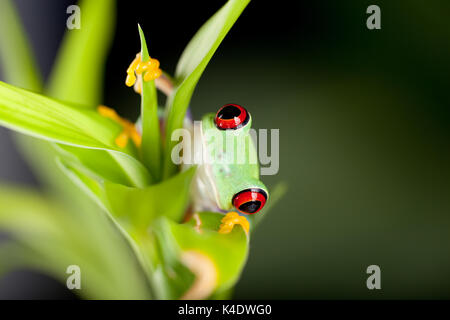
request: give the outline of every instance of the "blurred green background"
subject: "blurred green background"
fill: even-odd
[[[275,3],[252,2],[219,49],[200,81],[191,103],[191,108],[196,119],[226,103],[233,102],[244,105],[252,114],[255,128],[280,128],[280,169],[278,175],[261,178],[271,187],[280,181],[288,182],[288,192],[265,219],[252,238],[249,261],[235,292],[235,298],[344,298],[450,298],[450,148],[450,101],[448,93],[450,89],[450,1],[331,1],[320,0],[313,3],[280,1]],[[137,12],[124,1],[119,1],[118,33],[107,65],[105,103],[132,117],[138,113],[139,98],[123,85],[125,70],[130,58],[139,49],[135,21],[141,22],[150,42],[151,54],[160,60],[163,68],[172,72],[181,50],[195,31],[223,2],[217,0],[207,7],[200,4],[182,4],[170,10],[169,5],[152,4],[160,14],[154,19],[150,11]],[[40,49],[40,37],[48,40],[48,35],[37,27],[32,32],[43,71],[56,51],[58,40],[64,29],[64,24],[54,33],[55,43]],[[366,8],[372,4],[380,5],[382,30],[366,29]],[[366,268],[373,263],[381,267],[381,290],[368,290]],[[50,9],[65,7],[60,2],[45,0],[46,5],[33,12],[34,19],[41,22]],[[65,23],[65,12],[55,11],[55,23]],[[24,1],[19,1],[23,16],[30,12]],[[0,177],[11,174],[3,163]],[[28,21],[28,29],[38,26],[38,22]]]

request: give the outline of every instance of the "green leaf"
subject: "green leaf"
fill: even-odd
[[[185,282],[178,282],[176,286],[184,288],[182,296],[168,298],[204,299],[213,296],[219,296],[229,291],[239,278],[248,256],[248,238],[245,232],[240,226],[236,226],[230,234],[221,234],[217,232],[224,214],[209,212],[201,212],[196,219],[192,219],[187,223],[181,224],[162,218],[154,226],[155,233],[160,243],[164,244],[163,250],[164,258],[164,269],[170,269],[175,273],[170,276],[176,279],[177,275],[172,266],[176,266],[180,262],[189,268],[198,282],[195,287],[186,275],[180,277]]]
[[[180,261],[180,250],[172,233],[166,231],[170,226],[167,219],[162,218],[156,222],[155,226],[150,234],[146,234],[145,237],[153,236],[153,244],[152,249],[155,253],[151,262],[153,271],[152,278],[156,288],[156,292],[158,299],[180,299],[183,295],[193,284],[195,280],[195,275]],[[146,245],[146,238],[142,237],[138,242],[143,250],[149,249],[149,244]]]
[[[9,0],[0,0],[0,62],[6,79],[11,83],[18,86],[35,91],[40,91],[42,84],[42,80],[32,53],[31,47],[28,41],[15,8]]]
[[[104,184],[106,198],[110,207],[111,212],[119,221],[135,230],[146,230],[154,219],[161,216],[165,216],[174,221],[181,221],[186,211],[189,200],[190,184],[195,172],[195,166],[188,170],[178,174],[167,180],[144,188],[132,188],[117,184],[106,182]]]
[[[0,187],[0,230],[10,235],[16,245],[11,246],[9,241],[5,247],[3,241],[0,247],[0,269],[8,269],[3,266],[5,261],[20,263],[21,267],[34,269],[49,274],[65,283],[68,276],[66,270],[69,265],[77,265],[81,268],[82,276],[81,290],[77,292],[86,298],[105,299],[147,299],[151,297],[148,285],[143,271],[139,266],[128,245],[107,218],[98,211],[80,211],[75,215],[69,214],[58,205],[48,199],[30,191]]]
[[[30,135],[39,137],[43,139],[86,148],[101,149],[123,152],[130,152],[131,148],[129,146],[125,149],[119,149],[115,144],[115,139],[122,130],[120,125],[109,119],[104,118],[94,110],[79,109],[64,103],[0,82],[0,124],[11,129]]]
[[[176,166],[171,159],[171,152],[176,142],[170,140],[173,131],[183,127],[183,123],[188,106],[196,85],[208,63],[224,38],[249,2],[249,0],[230,0],[212,17],[202,26],[187,46],[182,55],[178,63],[175,76],[176,86],[173,94],[169,97],[168,102],[169,110],[167,122],[165,151],[164,158],[164,179],[176,173]]]
[[[175,221],[181,221],[185,214],[189,201],[191,181],[195,173],[195,167],[180,173],[171,178],[160,183],[142,188],[127,187],[127,186],[103,180],[96,171],[92,171],[69,158],[61,158],[59,162],[65,172],[71,179],[76,184],[95,200],[103,208],[107,209],[111,215],[128,232],[133,233],[145,231],[156,218],[163,216]]]
[[[47,93],[54,98],[59,99],[80,105],[94,108],[100,104],[102,100],[103,79],[107,53],[112,42],[115,20],[115,1],[111,0],[84,0],[80,2],[81,22],[81,28],[67,31],[61,48],[57,57],[55,66],[51,75]]]
[[[122,228],[133,234],[145,232],[155,219],[164,216],[174,221],[181,221],[185,215],[189,201],[191,181],[195,173],[195,166],[189,169],[176,175],[173,177],[160,183],[143,188],[137,188],[129,187],[119,184],[106,181],[100,178],[97,172],[88,170],[82,165],[72,161],[66,158],[58,160],[64,171],[71,179],[76,184],[97,202],[101,207],[106,209]]]
[[[198,250],[208,255],[215,262],[218,272],[217,291],[227,290],[235,284],[245,264],[248,254],[248,247],[249,239],[242,227],[238,225],[234,227],[233,231],[228,234],[221,234],[217,232],[224,216],[223,214],[211,212],[203,212],[198,214],[201,222],[200,230],[204,232],[198,232],[195,226],[198,223],[193,219],[186,225],[172,225],[176,229],[176,237],[179,245],[182,250]]]
[[[99,168],[99,164],[95,164],[93,159],[97,159],[111,162],[108,156],[115,161],[115,168],[119,168],[126,175],[130,185],[142,187],[148,185],[151,181],[151,177],[145,168],[134,157],[136,150],[130,141],[126,148],[120,149],[115,144],[115,139],[122,130],[119,124],[102,116],[93,110],[77,108],[28,91],[11,86],[0,82],[0,124],[23,133],[63,144],[84,148],[106,150],[101,153],[93,151],[77,151],[74,147],[70,150],[76,155],[80,156],[82,160],[89,165]],[[88,155],[95,157],[89,159]]]
[[[145,269],[146,262],[135,242],[130,235],[125,229],[123,223],[122,224],[110,214],[110,206],[106,198],[104,187],[104,182],[96,173],[91,171],[82,165],[60,158],[57,159],[58,166],[70,181],[72,186],[76,187],[75,190],[72,190],[72,194],[78,195],[78,192],[84,196],[88,195],[93,200],[95,204],[105,212],[109,218],[128,242],[135,254],[139,262],[144,269],[149,278],[149,270]]]
[[[89,170],[85,166],[67,159],[61,158],[57,158],[56,163],[61,170],[69,179],[75,186],[75,187],[80,189],[84,196],[88,196],[102,209],[108,211],[101,178],[94,172]]]
[[[147,169],[139,161],[132,157],[116,152],[82,148],[74,147],[67,145],[55,145],[55,147],[64,158],[74,160],[78,162],[96,174],[103,179],[108,181],[126,186],[142,188],[152,183],[152,179]]]
[[[195,172],[194,167],[171,178],[159,184],[153,185],[143,189],[131,188],[98,180],[95,174],[76,164],[61,160],[64,171],[72,181],[88,194],[100,207],[105,209],[110,215],[111,219],[124,234],[129,241],[152,283],[157,298],[166,299],[180,296],[184,292],[186,284],[193,282],[193,277],[190,271],[177,260],[173,260],[168,246],[173,245],[173,241],[168,243],[164,240],[153,237],[148,231],[155,219],[163,217],[175,221],[181,221],[185,214],[190,192],[190,182]],[[170,268],[165,264],[169,262]]]
[[[158,112],[157,94],[154,80],[150,81],[146,81],[142,80],[141,108],[142,130],[142,155],[144,164],[149,168],[150,172],[156,179],[158,181],[161,175],[161,142]],[[150,59],[144,34],[140,26],[139,27],[139,32],[141,44],[141,58],[144,63]]]

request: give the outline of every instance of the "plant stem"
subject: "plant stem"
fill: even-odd
[[[149,170],[152,176],[158,181],[161,179],[161,141],[158,115],[157,110],[158,106],[156,89],[154,80],[148,81],[142,81],[141,107],[142,129],[142,152],[143,162]],[[140,26],[138,25],[141,43],[141,58],[143,62],[150,60],[144,34]]]

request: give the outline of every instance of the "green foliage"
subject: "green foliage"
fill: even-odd
[[[161,168],[161,144],[160,129],[158,115],[158,107],[156,87],[154,81],[142,81],[141,107],[142,129],[142,154],[144,165],[145,163],[154,177],[159,181]],[[143,62],[149,61],[150,57],[148,53],[147,46],[144,34],[139,25],[139,30],[141,45],[141,58]]]
[[[160,183],[143,188],[131,188],[119,184],[105,183],[105,196],[110,206],[110,210],[114,216],[121,220],[125,220],[127,224],[132,226],[136,229],[144,230],[148,228],[154,219],[163,215],[174,221],[181,222],[186,211],[190,196],[189,191],[190,183],[195,172],[195,167],[188,170]],[[175,197],[173,192],[177,192]]]
[[[82,271],[81,295],[88,298],[121,299],[147,299],[152,296],[145,280],[145,274],[128,248],[127,244],[118,234],[114,227],[105,216],[89,210],[80,210],[75,214],[66,210],[50,199],[38,195],[34,192],[8,187],[0,187],[0,228],[16,240],[14,244],[2,242],[0,249],[1,265],[6,261],[13,264],[8,267],[31,267],[50,274],[65,283],[67,277],[66,270],[68,265],[79,265]]]
[[[91,149],[79,148],[71,146],[58,144],[54,146],[58,152],[59,156],[63,157],[68,160],[75,161],[84,166],[91,171],[96,173],[102,179],[127,186],[136,187],[144,187],[150,184],[152,179],[148,171],[141,162],[134,158],[117,152],[99,152],[99,150]]]
[[[171,137],[172,132],[177,129],[183,127],[183,123],[188,106],[196,85],[208,63],[224,38],[246,6],[250,0],[230,0],[212,17],[201,27],[187,46],[179,60],[177,67],[175,76],[176,86],[174,92],[168,99],[168,115],[167,122],[166,137]],[[168,177],[172,175],[176,172],[176,167],[171,160],[171,151],[176,143],[170,139],[166,139],[164,161],[164,177]]]
[[[66,33],[60,50],[57,57],[53,71],[51,75],[47,91],[49,95],[55,98],[77,104],[81,106],[94,108],[102,102],[103,78],[103,72],[106,56],[112,40],[114,32],[115,14],[115,0],[97,0],[95,1],[83,0],[79,4],[81,11],[81,23],[82,29],[78,30],[76,29]]]
[[[64,201],[38,195],[29,191],[0,188],[0,229],[10,234],[16,242],[9,242],[0,249],[0,272],[13,268],[15,263],[2,263],[7,260],[46,272],[63,281],[67,278],[65,271],[68,265],[75,264],[81,267],[84,275],[81,296],[89,298],[158,298],[163,299],[228,297],[247,260],[249,237],[239,225],[229,234],[217,233],[223,214],[208,212],[196,213],[195,218],[183,222],[189,203],[191,181],[195,172],[195,167],[180,173],[170,160],[171,141],[167,139],[163,155],[157,110],[157,97],[154,81],[144,82],[141,105],[141,115],[143,127],[143,144],[140,150],[130,141],[123,150],[114,143],[122,129],[120,125],[98,114],[95,109],[101,101],[102,76],[105,56],[110,43],[113,28],[114,2],[106,0],[90,1],[83,0],[81,4],[83,14],[82,29],[67,34],[57,60],[47,92],[52,98],[0,82],[0,125],[51,143],[34,143],[35,139],[22,141],[27,154],[31,155],[38,170],[52,181]],[[177,67],[174,92],[168,99],[166,136],[170,137],[173,130],[182,127],[187,107],[199,78],[215,51],[249,1],[230,0],[209,20],[203,25],[186,48]],[[11,14],[6,21],[13,26],[13,36],[0,32],[2,64],[8,67],[6,76],[9,81],[34,90],[40,90],[39,78],[17,17]],[[150,58],[143,32],[139,27],[142,61]],[[13,7],[5,0],[0,0],[7,4],[7,12],[13,14]],[[13,70],[20,70],[24,78],[17,78]],[[0,30],[6,25],[0,21]]]
[[[24,31],[19,19],[16,11],[9,0],[0,0],[0,62],[5,76],[12,84],[32,90],[40,90],[42,86],[41,78],[37,69],[37,66],[32,54],[29,43],[24,35]]]
[[[198,214],[198,219],[191,219],[187,224],[178,224],[164,217],[155,223],[153,231],[156,235],[161,249],[164,268],[160,272],[180,268],[180,257],[187,253],[200,254],[199,258],[194,260],[198,272],[205,274],[211,273],[212,281],[203,283],[203,288],[209,295],[201,296],[197,293],[188,291],[191,285],[189,275],[180,271],[185,280],[181,290],[168,290],[166,299],[178,299],[188,292],[185,298],[203,298],[210,297],[213,292],[217,294],[226,291],[235,284],[247,258],[248,248],[248,239],[242,227],[237,227],[229,234],[219,234],[217,230],[224,215],[217,213],[203,212]],[[171,283],[170,272],[162,278],[167,282]],[[208,269],[208,260],[212,262],[212,269]],[[178,288],[184,282],[177,281]]]
[[[230,234],[221,234],[217,232],[221,222],[223,215],[218,213],[208,212],[203,212],[198,214],[201,222],[200,231],[194,229],[195,221],[191,220],[188,224],[184,225],[170,223],[173,234],[174,233],[177,243],[182,250],[197,250],[204,253],[210,257],[214,262],[218,271],[217,287],[222,291],[231,287],[236,281],[242,269],[247,258],[248,246],[248,238],[242,227],[236,226]]]
[[[5,126],[11,129],[30,135],[56,142],[86,148],[101,149],[113,151],[119,151],[119,149],[115,144],[115,139],[121,131],[121,127],[117,123],[103,117],[94,110],[80,109],[57,101],[38,94],[34,93],[0,82],[0,122]],[[124,151],[131,154],[133,152],[129,149]]]

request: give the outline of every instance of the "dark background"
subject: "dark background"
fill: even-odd
[[[261,225],[252,240],[249,261],[234,294],[238,298],[450,298],[450,153],[449,149],[450,29],[450,1],[331,1],[252,1],[217,51],[201,79],[192,99],[191,107],[196,119],[230,101],[241,103],[250,110],[257,128],[280,128],[280,170],[278,175],[262,178],[271,187],[281,180],[289,184],[288,192]],[[182,50],[196,31],[224,2],[220,1],[196,2],[119,1],[116,35],[106,68],[105,104],[113,107],[132,118],[138,115],[139,97],[124,86],[125,70],[139,47],[136,24],[140,23],[145,31],[151,55],[159,59],[163,68],[172,74]],[[66,9],[74,1],[58,0],[16,0],[44,75],[48,75],[65,29]],[[37,298],[71,297],[60,285],[42,275],[18,272],[0,281],[0,298],[13,297]],[[0,129],[0,182],[39,185],[20,156],[14,149],[7,130]],[[366,9],[371,3],[381,6],[382,29],[371,31],[366,28]],[[382,290],[369,291],[366,287],[366,267],[372,264],[380,265]]]

